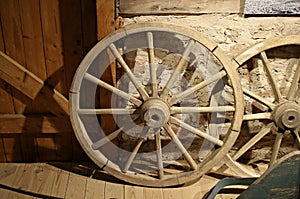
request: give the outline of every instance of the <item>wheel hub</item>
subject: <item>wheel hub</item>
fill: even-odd
[[[273,113],[273,118],[277,126],[282,129],[295,129],[300,126],[300,105],[295,102],[291,101],[280,104],[278,107],[277,106]]]
[[[141,110],[141,116],[147,126],[154,128],[158,128],[162,127],[168,122],[170,115],[170,109],[168,105],[163,101],[155,98],[156,99],[152,99],[148,100],[142,105]]]

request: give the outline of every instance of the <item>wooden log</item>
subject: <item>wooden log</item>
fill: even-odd
[[[192,14],[215,13],[240,13],[240,9],[241,5],[239,0],[199,0],[195,1],[189,0],[175,0],[171,1],[145,0],[142,1],[138,0],[120,0],[119,11],[120,16],[126,16],[154,14]]]

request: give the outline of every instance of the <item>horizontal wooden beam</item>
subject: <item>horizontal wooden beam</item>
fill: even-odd
[[[156,0],[120,0],[119,13],[122,16],[142,15],[153,14],[193,14],[216,13],[241,13],[241,1],[239,0],[179,0],[166,1]]]
[[[12,114],[2,114],[4,115],[0,115],[0,134],[11,134],[30,133],[34,134],[45,133],[61,133],[72,132],[72,128],[70,122],[68,118],[64,118],[52,116],[38,115],[27,115],[27,116],[19,114],[14,115]]]
[[[44,107],[52,113],[59,116],[69,115],[68,104],[68,100],[61,94],[57,90],[53,89],[45,85],[44,82],[24,67],[2,52],[0,50],[0,78],[8,83],[28,97],[33,100],[37,100]]]

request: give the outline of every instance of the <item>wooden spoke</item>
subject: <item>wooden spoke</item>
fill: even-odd
[[[157,82],[156,71],[156,67],[154,63],[155,54],[154,53],[154,47],[153,34],[150,32],[147,33],[148,45],[148,52],[149,60],[150,76],[150,80],[152,92],[152,97],[158,97]]]
[[[275,143],[274,143],[273,147],[272,154],[269,166],[272,166],[275,162],[277,159],[279,151],[283,136],[283,132],[278,132],[276,135]]]
[[[250,170],[245,167],[245,166],[234,160],[232,158],[228,153],[225,157],[225,164],[235,173],[239,175],[239,177],[250,177],[248,176],[255,177],[259,177],[258,174],[257,174]]]
[[[243,116],[243,120],[254,120],[267,119],[271,120],[272,118],[272,113],[270,112],[266,112],[264,113],[248,114]]]
[[[185,71],[184,67],[187,62],[190,52],[191,54],[192,47],[193,47],[195,42],[192,40],[190,40],[177,66],[171,76],[162,92],[161,97],[162,98],[166,98],[170,91],[170,89],[174,83],[178,78],[180,74],[181,74],[184,69]]]
[[[91,145],[93,150],[97,150],[98,149],[109,142],[110,142],[118,136],[123,130],[123,128],[121,128],[117,130],[112,133],[111,133],[105,137],[96,142]]]
[[[274,123],[271,123],[266,126],[258,133],[251,139],[241,148],[234,154],[233,159],[236,160],[239,158],[247,151],[253,146],[266,135],[271,131],[274,125]]]
[[[185,123],[182,121],[176,118],[171,116],[170,118],[170,122],[183,128],[198,136],[203,138],[209,141],[214,144],[218,145],[219,146],[223,146],[224,142],[219,139],[212,136],[201,131],[202,130],[197,129],[190,125]]]
[[[188,152],[183,145],[169,124],[166,124],[164,127],[165,129],[168,133],[174,142],[186,159],[189,164],[193,170],[196,170],[197,169],[197,165],[196,163]]]
[[[120,97],[129,101],[136,105],[137,106],[139,106],[143,103],[140,100],[128,94],[123,91],[118,89],[119,88],[114,87],[99,79],[87,73],[84,76],[85,79],[89,80],[89,81],[98,85],[114,93]]]
[[[156,147],[157,157],[158,171],[158,175],[160,179],[163,179],[164,177],[163,164],[162,155],[161,138],[160,134],[160,130],[159,129],[156,133],[155,137],[156,141]]]
[[[131,153],[124,167],[123,172],[125,172],[126,173],[130,167],[134,159],[137,154],[137,153],[141,146],[144,141],[144,139],[139,139],[137,144]]]
[[[213,166],[227,154],[237,139],[242,121],[243,109],[242,91],[238,79],[238,75],[232,67],[233,62],[228,59],[217,45],[196,31],[171,24],[164,24],[155,23],[129,24],[124,28],[112,33],[97,44],[83,60],[75,74],[70,93],[70,120],[77,138],[83,149],[92,160],[109,174],[125,182],[142,186],[153,187],[164,187],[179,186],[193,182],[211,170]],[[182,107],[177,106],[202,88],[208,89],[208,96],[215,97],[215,92],[224,93],[224,84],[228,84],[227,77],[232,84],[230,103],[219,105],[218,100],[216,104],[206,107],[200,107],[199,103],[195,103],[195,107],[189,103]],[[90,106],[83,106],[85,100],[82,96],[87,92],[92,92],[88,96],[98,96],[97,89],[86,89],[88,85],[99,88],[120,99],[119,106],[98,106],[94,104]],[[215,114],[216,120],[207,120],[217,128],[208,127],[203,132],[192,125],[171,116],[192,113],[211,116]],[[187,68],[191,71],[202,70],[190,75],[196,79],[203,69],[208,70],[216,67],[221,69],[198,84],[188,78],[186,84],[193,83],[179,94],[174,91],[182,88],[185,75],[189,75]],[[96,74],[90,71],[99,70],[100,64],[103,69],[120,68],[126,79],[121,86],[117,85],[116,80],[108,83],[105,79],[105,74]],[[198,143],[189,138],[195,138],[206,143],[210,146],[219,146],[211,153],[207,152],[201,159],[199,155],[190,151],[190,144],[195,147]],[[165,160],[165,146],[169,142],[181,159],[169,161]],[[224,139],[220,137],[217,130],[221,127],[218,122],[225,119],[229,130]],[[133,70],[133,64],[138,62],[146,62],[146,71],[140,70]],[[166,67],[158,68],[159,62],[163,61],[167,68],[172,68],[169,78],[164,79]],[[104,133],[97,137],[94,131],[89,130],[95,124],[102,128]],[[120,120],[115,128],[115,122],[110,127],[109,118]],[[100,121],[98,117],[110,116],[106,122]],[[211,64],[204,64],[202,68],[196,64],[203,61]],[[173,129],[183,129],[183,133],[188,135],[182,137],[180,132]],[[108,74],[117,78],[115,69]],[[173,45],[164,45],[166,40]],[[116,140],[120,144],[111,146]],[[221,81],[220,85],[215,86],[217,81]],[[118,150],[125,152],[117,155]],[[219,60],[213,63],[209,60]],[[196,102],[202,99],[195,98]],[[93,118],[94,122],[88,122]],[[142,128],[142,132],[136,132]],[[186,143],[187,139],[192,143]]]
[[[140,148],[142,144],[145,140],[144,137],[148,132],[150,128],[149,127],[145,127],[142,132],[139,139],[138,140],[136,145],[130,155],[124,167],[123,172],[125,172],[126,173],[132,164],[132,163]]]
[[[296,141],[298,149],[300,150],[300,141],[299,130],[295,130],[297,131],[294,131],[294,133],[296,137]]]
[[[243,88],[243,90],[244,94],[245,94],[250,97],[256,100],[270,108],[272,110],[274,109],[276,105],[268,100],[263,98],[264,97],[261,97],[253,92],[245,88]]]
[[[205,113],[222,112],[233,112],[235,111],[235,107],[231,106],[217,106],[215,107],[171,107],[171,113],[174,114],[192,113]]]
[[[110,44],[110,46],[109,46],[113,54],[123,68],[134,85],[142,97],[144,101],[145,100],[149,98],[149,96],[144,87],[136,78],[132,72],[129,67],[126,63],[121,55],[114,44]]]
[[[280,91],[277,85],[276,79],[275,78],[272,72],[269,61],[265,52],[264,51],[260,53],[260,55],[262,59],[266,74],[270,82],[273,92],[275,96],[275,101],[277,102],[281,102],[282,100],[282,96]]]
[[[214,75],[208,79],[203,81],[196,85],[188,89],[181,93],[176,96],[173,96],[170,101],[171,106],[172,105],[177,103],[184,99],[186,97],[207,86],[212,83],[226,76],[226,71],[223,70],[218,73]]]
[[[298,59],[297,63],[297,67],[292,81],[287,97],[288,100],[293,100],[295,97],[297,90],[299,82],[300,76],[300,59]]]
[[[102,115],[106,114],[111,115],[111,114],[120,115],[125,115],[132,114],[137,110],[135,109],[130,109],[114,108],[110,108],[106,109],[80,109],[78,110],[78,114],[83,115]]]

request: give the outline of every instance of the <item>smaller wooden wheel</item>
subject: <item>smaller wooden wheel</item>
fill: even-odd
[[[245,114],[243,118],[243,131],[246,133],[241,133],[236,143],[227,157],[223,162],[226,165],[218,170],[224,172],[229,169],[238,176],[259,176],[279,158],[291,152],[299,150],[300,144],[299,132],[300,128],[300,89],[299,85],[300,73],[300,35],[289,36],[274,38],[255,45],[239,55],[235,59],[239,66],[238,70],[241,77],[243,86],[243,91],[245,99]]]
[[[179,185],[194,181],[207,172],[228,152],[238,135],[243,111],[242,99],[237,97],[242,95],[236,72],[230,68],[232,63],[225,57],[217,46],[196,31],[170,24],[158,23],[141,24],[129,25],[113,33],[96,45],[84,59],[78,69],[73,81],[70,96],[71,121],[77,137],[84,150],[95,163],[113,176],[134,184],[157,187]],[[116,82],[111,82],[103,77],[104,73],[110,73],[115,70],[113,63],[118,67],[118,72],[111,75],[117,77]],[[215,114],[231,115],[231,120],[221,120],[217,121],[213,119]],[[226,123],[226,132],[220,134],[218,129],[212,128],[217,122],[220,128]],[[111,96],[111,101],[104,107],[99,101],[106,96]],[[104,122],[103,118],[109,115],[113,116],[109,124]],[[102,126],[117,127],[109,131]],[[224,97],[231,98],[230,102],[225,103]],[[216,93],[220,94],[217,101]],[[226,82],[231,82],[230,87]]]

